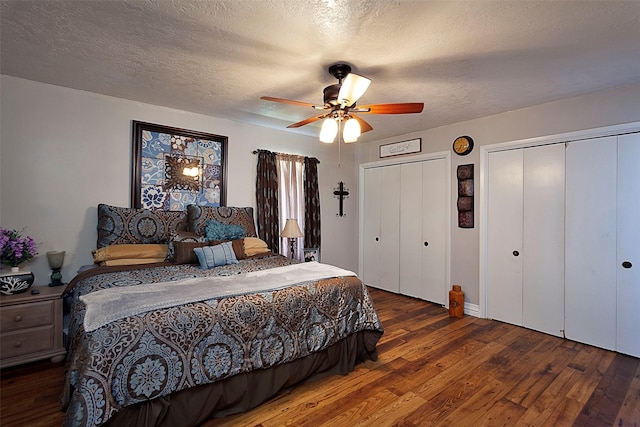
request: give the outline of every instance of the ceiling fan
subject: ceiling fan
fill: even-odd
[[[343,139],[346,143],[355,142],[362,132],[368,132],[374,128],[362,118],[358,114],[397,114],[422,113],[424,103],[402,103],[355,105],[359,98],[364,94],[371,82],[368,78],[351,73],[351,68],[348,64],[339,63],[330,66],[328,72],[337,79],[338,83],[325,87],[323,91],[324,95],[324,104],[319,106],[310,103],[266,96],[259,98],[268,101],[284,103],[321,110],[323,112],[288,126],[286,128],[297,128],[324,119],[320,135],[320,141],[329,143],[333,142],[338,132],[340,124],[344,122]]]

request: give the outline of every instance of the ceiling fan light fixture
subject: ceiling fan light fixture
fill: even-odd
[[[338,122],[333,118],[331,117],[324,120],[320,133],[319,137],[321,142],[328,143],[333,143],[336,136],[338,132]]]
[[[345,123],[343,133],[343,139],[345,143],[351,143],[356,142],[361,134],[361,128],[359,122],[353,118],[349,118]]]
[[[371,80],[365,77],[350,73],[346,77],[342,83],[338,96],[338,103],[348,107],[356,103],[359,98],[366,92],[371,82]]]

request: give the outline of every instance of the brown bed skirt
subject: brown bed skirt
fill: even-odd
[[[353,370],[357,362],[369,359],[377,360],[376,344],[383,333],[376,331],[364,331],[352,335],[324,350],[282,365],[236,375],[215,383],[183,390],[169,395],[127,407],[115,414],[105,425],[113,427],[168,426],[184,427],[200,425],[208,419],[239,413],[255,407],[276,395],[279,391],[307,380],[335,374],[345,375]]]

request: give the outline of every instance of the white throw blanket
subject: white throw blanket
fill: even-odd
[[[87,305],[84,320],[85,331],[90,332],[116,320],[158,309],[216,298],[237,296],[246,294],[273,291],[303,282],[319,280],[332,277],[349,276],[356,276],[353,272],[329,265],[315,262],[307,262],[231,276],[215,277],[204,277],[119,288],[104,289],[79,297]]]

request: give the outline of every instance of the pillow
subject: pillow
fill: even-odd
[[[120,259],[116,259],[103,261],[98,263],[101,266],[114,266],[131,265],[135,265],[155,263],[165,262],[165,257],[161,257],[159,258],[142,258]]]
[[[207,240],[231,240],[240,239],[245,237],[245,231],[243,227],[239,225],[225,224],[219,222],[214,220],[208,220],[206,225],[205,232]]]
[[[240,225],[245,231],[245,236],[252,237],[257,237],[255,226],[252,207],[224,207],[200,206],[191,204],[187,206],[187,214],[189,226],[189,230],[197,233],[201,235],[205,235],[206,222],[209,220],[214,220],[224,224],[233,224]]]
[[[266,253],[270,251],[266,243],[262,240],[258,238],[254,237],[244,237],[244,251],[246,256],[251,256],[259,254]]]
[[[193,248],[197,256],[202,269],[210,269],[214,267],[230,264],[237,264],[238,262],[233,251],[231,242],[225,242],[218,245],[199,248]]]
[[[197,242],[177,241],[173,242],[174,250],[174,255],[172,259],[175,264],[197,264],[199,261],[193,249],[198,248],[209,246],[209,242]]]
[[[99,203],[97,211],[98,217],[97,229],[98,233],[97,248],[118,244],[168,243],[170,239],[170,232],[176,230],[186,230],[188,225],[186,211],[169,211],[140,209],[117,207]]]
[[[235,239],[231,241],[233,250],[237,260],[245,259],[246,257],[244,249],[244,244],[243,239]],[[213,240],[208,242],[210,246],[221,244],[227,241]]]
[[[193,232],[183,231],[172,231],[168,249],[167,261],[171,262],[172,261],[178,264],[193,263],[198,263],[197,259],[191,250],[195,247],[207,246],[205,236],[201,236]],[[176,262],[176,246],[179,246],[181,251],[180,256],[180,260]],[[206,243],[202,245],[189,245],[189,243]],[[184,244],[176,244],[179,242]]]
[[[101,262],[120,259],[153,259],[162,258],[161,262],[166,258],[168,250],[168,244],[123,244],[119,245],[112,245],[98,249],[94,253],[94,262],[98,263]]]

